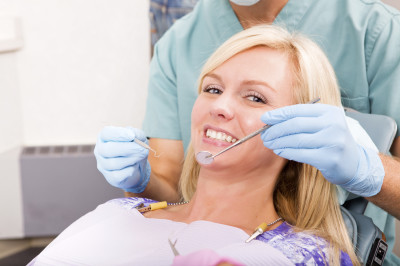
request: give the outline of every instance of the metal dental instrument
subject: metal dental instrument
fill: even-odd
[[[169,244],[175,256],[178,256],[179,254],[179,253],[176,248],[175,246],[177,241],[176,239],[174,243],[173,244],[169,238],[168,237]]]
[[[235,143],[221,151],[214,155],[207,151],[201,151],[196,154],[196,160],[201,164],[211,164],[214,160],[214,158],[223,153],[233,148],[234,147],[239,145],[259,134],[263,131],[267,129],[272,126],[267,124],[261,128],[252,133],[237,141]],[[319,96],[306,104],[313,104],[319,101],[320,100]]]
[[[153,153],[154,151],[154,157],[158,157],[156,158],[160,157],[161,153],[160,155],[157,155],[157,152],[144,142],[140,141],[139,139],[135,138],[133,141],[144,148],[145,148],[152,151]]]
[[[196,159],[199,163],[204,164],[208,164],[212,163],[215,157],[227,151],[236,146],[241,144],[246,141],[257,135],[266,129],[267,129],[272,126],[267,124],[261,128],[252,133],[238,141],[235,142],[235,143],[221,151],[214,155],[207,151],[202,151],[196,154]]]

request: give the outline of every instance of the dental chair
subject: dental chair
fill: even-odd
[[[350,195],[348,200],[341,207],[342,215],[348,231],[349,235],[352,240],[356,253],[363,265],[382,265],[383,263],[388,246],[385,241],[385,237],[381,230],[374,224],[371,218],[363,215],[368,203],[365,198]],[[396,133],[397,125],[393,119],[387,116],[361,113],[351,109],[345,109],[346,115],[358,121],[368,134],[377,147],[380,153],[388,154]]]

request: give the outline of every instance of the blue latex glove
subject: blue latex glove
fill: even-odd
[[[138,193],[143,192],[149,181],[151,170],[150,165],[147,160],[149,151],[132,141],[136,138],[147,143],[146,137],[143,131],[130,127],[114,127],[110,126],[105,128],[100,132],[94,151],[97,162],[97,168],[111,185],[122,189],[129,192]]]
[[[367,197],[375,195],[380,191],[385,173],[379,155],[371,149],[363,147],[356,143],[347,126],[343,109],[334,106],[323,104],[298,104],[277,109],[264,113],[261,118],[263,122],[272,126],[260,135],[266,147],[273,150],[276,154],[287,159],[303,163],[309,164],[319,169],[325,178],[330,182],[341,186],[350,192],[362,196]]]

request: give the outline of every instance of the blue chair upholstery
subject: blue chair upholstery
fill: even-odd
[[[361,113],[351,109],[345,109],[347,116],[357,120],[360,124],[366,131],[380,152],[384,154],[390,154],[389,151],[395,137],[397,130],[397,125],[394,119],[387,116],[374,114],[369,114]]]

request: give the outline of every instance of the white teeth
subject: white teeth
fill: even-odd
[[[206,132],[206,136],[210,138],[216,139],[233,143],[236,142],[236,139],[231,136],[229,136],[222,132],[217,132],[213,130],[209,129]]]

